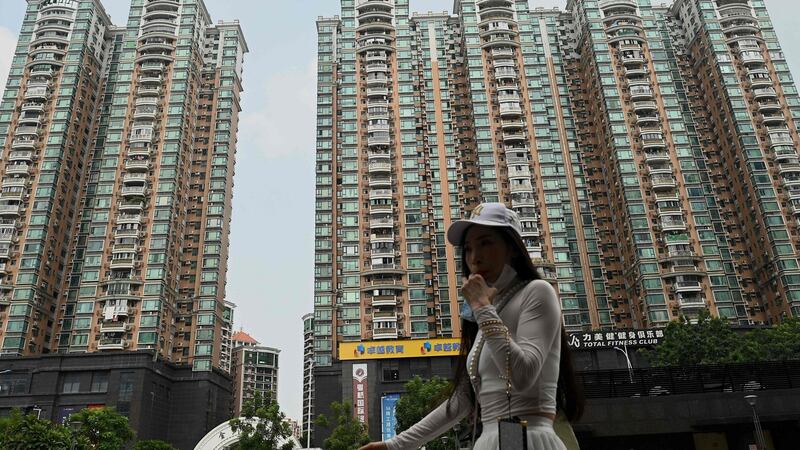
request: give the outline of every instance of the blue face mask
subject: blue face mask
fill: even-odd
[[[461,318],[466,321],[475,323],[476,319],[474,316],[473,312],[468,303],[465,301],[461,303],[459,314]]]

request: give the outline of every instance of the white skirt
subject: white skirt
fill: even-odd
[[[550,419],[539,416],[522,417],[527,420],[528,424],[527,428],[528,450],[566,450],[565,446],[553,429],[553,423]],[[484,422],[482,434],[475,443],[473,450],[498,450],[499,446],[498,426],[497,421],[488,423]]]

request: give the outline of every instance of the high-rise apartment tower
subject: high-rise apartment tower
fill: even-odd
[[[238,22],[223,22],[213,25],[202,0],[158,0],[132,1],[126,27],[112,26],[99,1],[29,0],[0,113],[0,145],[3,149],[1,210],[3,226],[0,254],[3,270],[2,353],[15,355],[153,349],[166,360],[204,370],[225,366],[221,339],[227,324],[224,299],[233,178],[243,57],[247,47]]]
[[[460,256],[443,238],[447,227],[482,201],[500,201],[518,212],[529,255],[558,290],[567,331],[660,327],[682,315],[692,318],[702,309],[739,323],[773,323],[798,312],[797,206],[795,178],[800,179],[795,121],[800,114],[800,101],[762,1],[681,0],[668,7],[641,0],[571,0],[564,11],[531,8],[526,0],[456,0],[453,14],[410,14],[408,0],[341,0],[341,17],[319,19],[315,317],[314,351],[317,368],[337,363],[339,342],[459,336],[457,311]]]

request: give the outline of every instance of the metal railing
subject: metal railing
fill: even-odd
[[[800,388],[800,360],[751,363],[666,367],[623,369],[578,372],[577,377],[583,388],[586,399],[597,398],[638,397],[705,393],[744,392],[779,389]]]

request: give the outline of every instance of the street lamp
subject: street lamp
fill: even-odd
[[[77,445],[77,434],[80,430],[82,422],[78,421],[69,421],[68,424],[69,428],[72,432],[71,445],[70,450],[75,450]]]
[[[629,374],[630,383],[632,384],[633,382],[633,374],[631,361],[629,357],[626,344],[624,344],[624,350],[616,346],[612,348],[622,353],[625,357]]]
[[[0,375],[1,375],[12,372],[13,371],[9,369],[5,369],[5,370],[0,371]],[[3,385],[1,382],[0,384],[0,394],[2,394],[3,389]],[[10,389],[9,387],[9,391],[10,393]]]
[[[755,431],[755,436],[757,444],[758,450],[765,450],[767,449],[764,438],[763,431],[761,426],[759,417],[756,410],[757,395],[752,394],[744,396],[744,398],[748,405],[752,408],[753,420]]]

